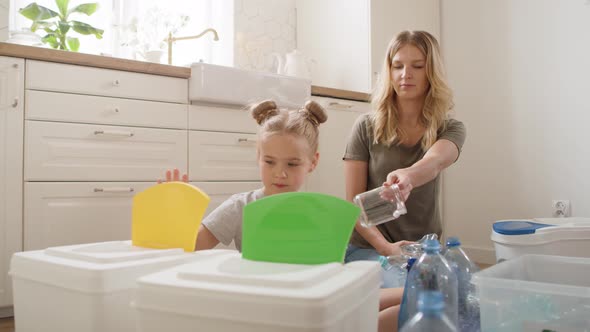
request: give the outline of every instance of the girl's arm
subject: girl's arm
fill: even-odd
[[[402,193],[406,199],[413,188],[418,187],[435,179],[441,171],[453,164],[457,159],[459,155],[459,151],[456,144],[446,139],[440,139],[427,151],[423,158],[415,163],[411,167],[396,170],[388,174],[387,179],[384,185],[398,184]]]
[[[349,160],[344,160],[344,168],[346,188],[346,196],[347,200],[352,202],[354,197],[358,194],[367,190],[368,164],[366,161]],[[367,228],[363,226],[361,226],[358,220],[355,226],[356,231],[374,247],[379,254],[386,256],[394,254],[395,250],[391,243],[388,242],[376,227]]]
[[[197,240],[195,245],[195,249],[196,251],[201,250],[205,250],[214,248],[220,241],[213,235],[213,233],[208,230],[205,226],[201,224],[198,231]]]

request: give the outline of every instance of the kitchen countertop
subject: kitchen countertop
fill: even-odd
[[[27,46],[9,43],[0,42],[0,56],[7,56],[46,61],[102,68],[166,76],[185,78],[189,78],[191,74],[191,69],[187,67],[181,67],[126,59],[66,51],[37,47]]]
[[[9,43],[0,42],[0,56],[6,56],[45,61],[110,69],[150,74],[183,78],[189,78],[191,75],[191,68],[161,64],[97,55],[57,50],[48,48],[27,46]],[[370,101],[370,94],[353,91],[337,89],[312,85],[311,90],[312,95],[354,100],[361,101]]]
[[[366,102],[370,101],[371,95],[366,93],[358,92],[354,91],[337,89],[312,85],[311,90],[311,94],[317,96],[321,96],[337,98],[353,100]]]

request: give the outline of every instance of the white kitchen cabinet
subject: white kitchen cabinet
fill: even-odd
[[[220,108],[202,105],[190,105],[189,110],[189,181],[260,181],[256,151],[257,136],[255,132],[257,127],[251,125],[257,122],[242,109]]]
[[[30,181],[147,181],[159,179],[165,170],[177,167],[185,173],[187,161],[187,130],[178,130],[102,125],[94,125],[37,121],[27,120],[25,126],[25,180]]]
[[[153,186],[155,182],[26,182],[25,187],[25,194],[24,198],[26,209],[24,213],[24,250],[37,250],[55,246],[108,241],[127,240],[131,239],[131,223],[132,199],[135,194]]]
[[[328,120],[319,127],[320,132],[319,145],[320,160],[315,170],[308,179],[306,187],[307,191],[327,194],[346,199],[343,163],[342,158],[344,154],[347,141],[356,120],[360,115],[371,110],[371,103],[344,100],[340,99],[319,97],[313,97],[312,99],[320,103],[325,109],[328,115]]]
[[[379,73],[389,41],[398,33],[404,30],[426,30],[438,38],[440,29],[439,0],[324,0],[320,1],[306,0],[297,0],[297,45],[299,50],[314,61],[311,65],[312,85],[370,93]]]
[[[23,170],[23,118],[24,111],[23,107],[24,87],[24,60],[10,57],[0,57],[0,314],[2,314],[1,308],[12,305],[12,290],[11,282],[7,274],[12,254],[22,250],[22,210]]]
[[[155,184],[157,179],[163,177],[166,169],[179,168],[182,173],[188,171],[188,79],[177,78],[30,60],[26,61],[24,141],[24,249],[31,250],[63,245],[130,239],[132,198],[135,194]]]
[[[219,105],[205,105],[195,104],[189,106],[189,175],[190,183],[196,186],[208,194],[211,199],[205,215],[207,215],[227,199],[234,194],[255,190],[262,187],[256,155],[257,137],[257,125],[255,121],[245,109],[237,107],[230,107]],[[222,249],[236,249],[233,242],[228,247],[221,243],[215,248]]]

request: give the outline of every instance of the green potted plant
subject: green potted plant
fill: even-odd
[[[42,39],[43,43],[50,45],[52,48],[77,52],[80,46],[80,42],[78,38],[68,36],[68,32],[72,30],[82,35],[93,35],[98,39],[102,39],[104,30],[96,28],[86,23],[70,19],[70,15],[75,14],[84,14],[89,16],[93,14],[99,7],[98,3],[89,3],[81,4],[69,9],[69,0],[55,0],[58,10],[57,12],[48,8],[41,6],[34,2],[19,10],[20,14],[33,22],[30,29],[33,33],[39,29],[41,29],[47,33]]]

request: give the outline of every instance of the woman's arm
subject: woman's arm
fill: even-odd
[[[440,172],[454,163],[457,159],[459,155],[459,151],[456,145],[448,139],[440,139],[427,151],[423,158],[415,163],[411,167],[396,170],[388,174],[387,181],[383,184],[387,185],[398,184],[406,200],[412,189],[427,183],[437,177]]]
[[[350,160],[344,160],[344,168],[346,188],[346,196],[347,200],[352,202],[354,197],[358,194],[367,190],[368,166],[368,162],[364,161]],[[386,256],[391,255],[393,251],[392,244],[388,242],[376,227],[367,228],[363,226],[357,221],[355,227],[356,231],[374,247],[379,254]]]

